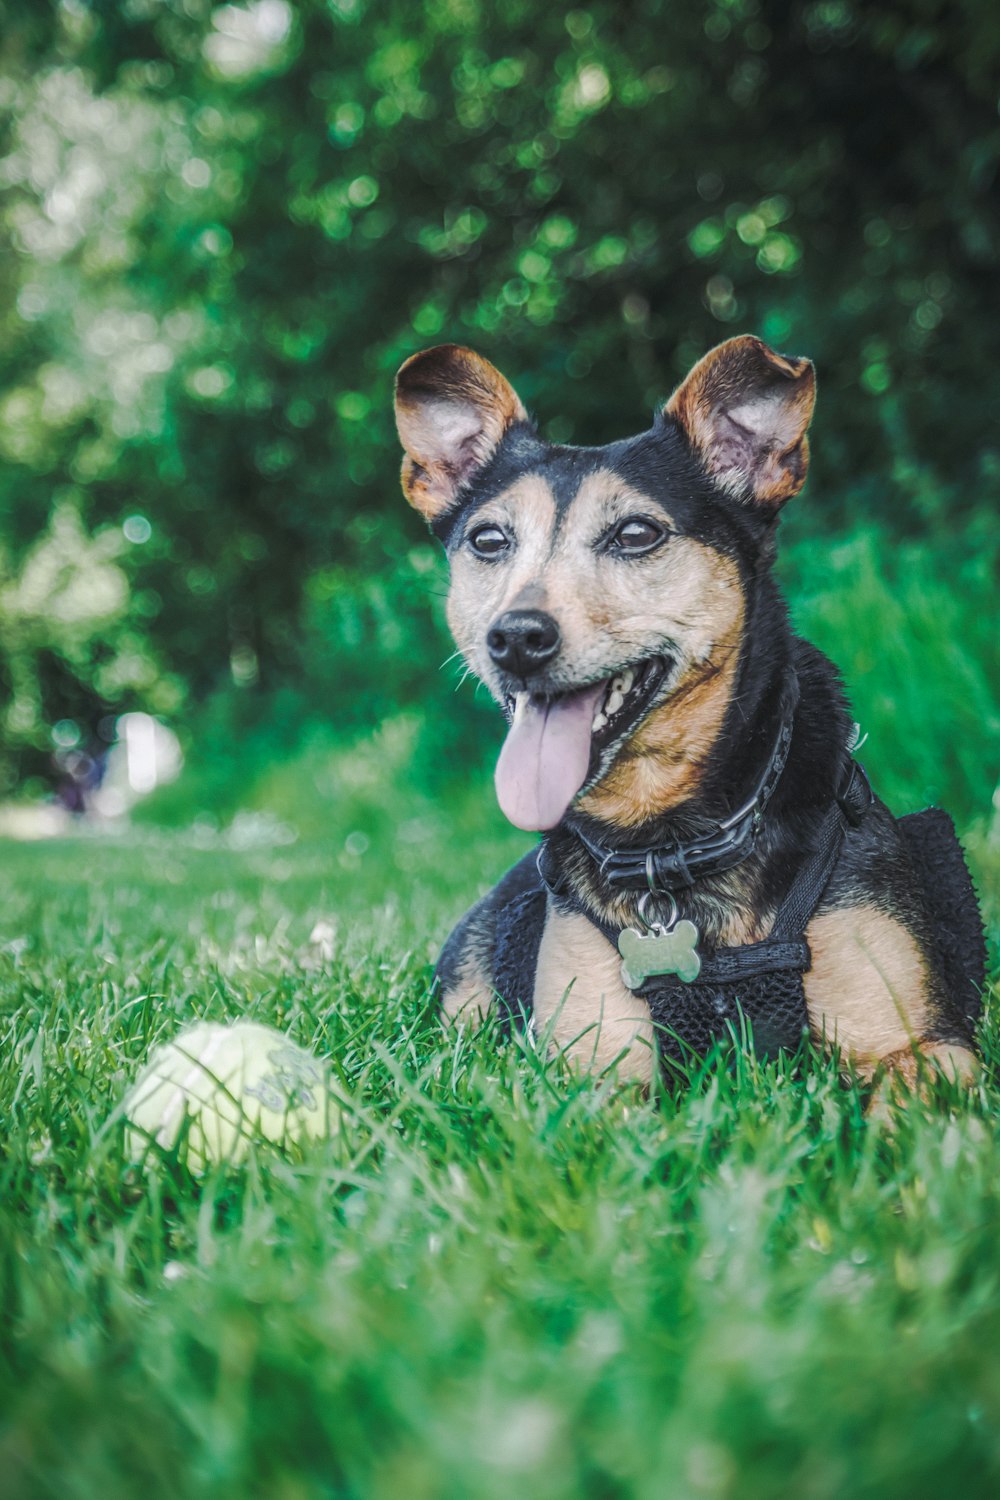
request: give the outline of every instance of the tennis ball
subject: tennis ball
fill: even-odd
[[[126,1150],[132,1158],[144,1157],[154,1143],[168,1152],[179,1145],[179,1155],[193,1173],[202,1173],[212,1164],[224,1161],[234,1163],[246,1156],[250,1141],[295,1142],[327,1135],[337,1122],[329,1093],[329,1066],[266,1025],[242,1020],[230,1025],[201,1021],[155,1052],[125,1097]]]

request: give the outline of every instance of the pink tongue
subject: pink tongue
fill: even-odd
[[[530,701],[517,717],[502,748],[495,774],[496,793],[502,812],[516,827],[537,832],[556,826],[586,779],[590,758],[592,721],[606,684],[602,684],[552,700]]]

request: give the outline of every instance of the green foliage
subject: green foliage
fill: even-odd
[[[936,10],[914,0],[886,7],[846,0],[789,7],[772,0],[652,0],[567,11],[528,3],[272,0],[223,6],[168,0],[121,6],[67,4],[15,7],[5,21],[0,78],[0,221],[15,250],[0,270],[0,531],[14,568],[47,526],[55,497],[69,490],[89,535],[137,518],[148,539],[123,553],[138,635],[195,707],[227,679],[246,690],[312,690],[314,664],[300,644],[317,577],[347,587],[397,566],[420,534],[398,499],[389,397],[393,370],[413,348],[451,338],[477,345],[507,369],[553,439],[595,442],[635,430],[693,360],[723,335],[745,328],[817,360],[822,384],[813,460],[829,526],[876,518],[889,535],[948,536],[995,506],[999,467],[990,391],[997,358],[996,25],[981,0]],[[64,674],[93,714],[157,702],[155,681],[96,684],[57,651],[39,695],[54,702]],[[355,706],[340,698],[323,706],[350,719]]]
[[[962,825],[985,814],[997,789],[997,765],[993,750],[1000,735],[1000,651],[994,626],[996,558],[995,539],[985,535],[978,547],[964,536],[936,546],[896,539],[881,529],[860,529],[840,542],[794,540],[795,527],[779,567],[791,597],[793,618],[798,629],[833,657],[843,673],[861,733],[869,738],[860,753],[879,793],[897,815],[936,803],[947,807]]]
[[[8,848],[0,878],[0,1462],[9,1499],[146,1495],[147,1500],[437,1496],[657,1499],[663,1495],[929,1497],[955,1488],[983,1497],[996,1491],[1000,1309],[996,1269],[998,1037],[987,1028],[985,1083],[968,1101],[942,1085],[935,1107],[912,1107],[891,1136],[861,1118],[862,1099],[827,1066],[708,1060],[675,1095],[647,1101],[607,1080],[583,1081],[488,1026],[476,1034],[441,1034],[428,1010],[427,961],[464,893],[497,874],[507,854],[435,833],[421,853],[436,888],[393,866],[377,837],[369,857],[342,864],[335,849],[275,842],[261,827],[255,843],[158,834]],[[342,1136],[294,1158],[256,1149],[246,1169],[195,1181],[171,1164],[140,1174],[124,1160],[119,1103],[150,1049],[195,1017],[267,1020],[330,1057],[347,1110]]]

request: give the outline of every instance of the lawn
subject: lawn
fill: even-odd
[[[708,1496],[873,1497],[997,1493],[1000,1482],[999,1039],[987,1029],[985,1082],[970,1100],[943,1090],[934,1108],[911,1108],[891,1134],[864,1121],[862,1097],[821,1063],[761,1065],[748,1055],[709,1059],[675,1095],[646,1100],[606,1079],[582,1081],[495,1031],[442,1035],[428,1001],[429,963],[451,919],[524,845],[492,821],[473,834],[438,811],[372,840],[290,838],[274,819],[243,819],[228,838],[205,828],[3,845],[0,866],[0,1117],[0,1495],[68,1500],[362,1497],[366,1500]],[[258,1148],[246,1167],[194,1181],[177,1165],[141,1172],[125,1160],[118,1105],[151,1046],[193,1018],[260,1017],[331,1058],[345,1113],[342,1133],[295,1158]]]

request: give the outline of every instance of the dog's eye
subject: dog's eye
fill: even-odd
[[[667,533],[664,527],[646,518],[634,517],[623,522],[612,532],[607,541],[607,550],[619,556],[639,556],[652,550],[663,540]]]
[[[468,542],[473,551],[482,558],[491,559],[497,558],[507,551],[510,545],[509,539],[500,527],[493,525],[484,525],[477,528],[469,534]]]

